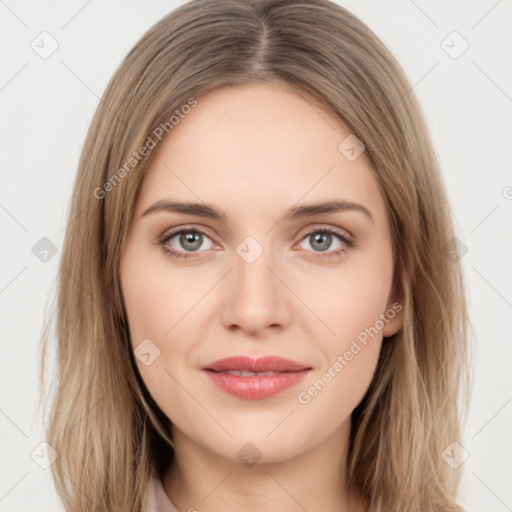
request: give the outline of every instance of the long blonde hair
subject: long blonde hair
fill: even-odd
[[[366,147],[365,153],[383,193],[390,214],[395,265],[394,284],[405,309],[403,330],[384,341],[376,373],[366,396],[353,413],[347,484],[386,511],[455,511],[460,469],[452,469],[442,458],[442,452],[451,442],[460,442],[466,385],[468,322],[461,265],[448,249],[454,245],[454,224],[427,127],[413,90],[400,65],[374,33],[354,15],[329,0],[192,0],[167,15],[147,31],[128,54],[108,84],[90,126],[78,166],[59,269],[55,327],[49,314],[41,338],[41,395],[47,409],[46,389],[48,348],[54,336],[57,342],[55,388],[44,426],[48,442],[60,455],[50,468],[59,496],[68,512],[143,511],[151,475],[164,470],[173,458],[169,421],[150,396],[135,366],[119,278],[119,261],[144,174],[152,160],[153,151],[135,162],[131,160],[154,137],[158,126],[171,133],[170,116],[207,91],[226,86],[278,81],[330,110]]]

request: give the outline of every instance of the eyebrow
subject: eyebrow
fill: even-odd
[[[154,213],[161,212],[172,212],[190,215],[217,220],[223,222],[227,222],[227,215],[221,210],[217,209],[211,205],[205,203],[189,202],[183,202],[166,199],[161,199],[149,207],[142,213],[141,217]],[[285,211],[282,220],[286,219],[295,220],[327,213],[343,211],[357,211],[363,213],[372,223],[374,220],[372,214],[366,207],[360,204],[343,200],[333,200],[292,207]]]

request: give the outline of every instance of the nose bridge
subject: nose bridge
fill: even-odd
[[[236,248],[237,257],[235,260],[235,269],[236,281],[243,290],[243,293],[255,298],[262,293],[269,292],[276,285],[271,281],[275,278],[270,270],[274,265],[273,252],[269,242],[269,237],[260,243],[254,236],[248,235]]]
[[[253,236],[247,236],[236,248],[234,263],[231,299],[225,306],[224,319],[228,326],[235,324],[245,329],[254,330],[276,324],[282,324],[284,320],[283,313],[285,309],[282,285],[273,272],[280,273],[275,267],[276,259],[270,246],[266,247]],[[270,237],[266,237],[267,243]]]

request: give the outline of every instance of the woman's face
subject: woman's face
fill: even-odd
[[[347,431],[351,413],[365,395],[376,368],[383,337],[396,333],[401,325],[400,306],[391,295],[393,260],[389,221],[381,191],[355,139],[332,114],[277,85],[260,84],[217,90],[197,99],[198,103],[160,143],[143,183],[121,264],[121,282],[138,369],[151,395],[173,424],[173,437],[177,432],[205,449],[235,461],[247,456],[270,462],[289,459]],[[347,203],[323,212],[305,206],[328,202]],[[269,361],[253,362],[269,355],[297,363]],[[222,366],[212,363],[235,356],[243,356]],[[178,203],[196,203],[197,207],[172,207]],[[257,375],[235,374],[253,369]]]

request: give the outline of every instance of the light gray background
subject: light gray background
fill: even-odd
[[[107,2],[77,0],[48,2],[0,0],[0,37],[3,61],[0,69],[1,147],[0,229],[3,250],[0,271],[0,298],[2,334],[0,400],[0,511],[62,511],[48,470],[35,463],[45,437],[35,416],[37,392],[37,347],[45,305],[53,292],[71,192],[79,156],[89,122],[111,75],[140,36],[164,15],[183,2],[173,1],[112,0]],[[472,404],[463,447],[470,455],[462,466],[465,475],[460,500],[470,511],[501,512],[512,509],[511,463],[512,391],[510,375],[511,352],[512,262],[512,181],[510,148],[512,141],[512,2],[508,0],[454,1],[398,0],[394,2],[371,0],[339,1],[370,26],[395,54],[410,78],[426,114],[457,221],[457,236],[468,249],[462,259],[469,291],[470,309],[477,338]],[[57,254],[45,263],[36,258],[31,249],[44,236],[57,245]],[[50,49],[48,36],[38,36],[45,30],[58,42],[58,49],[45,60],[30,47],[33,41]],[[464,44],[451,33],[456,30],[470,46],[459,58],[451,58]]]

